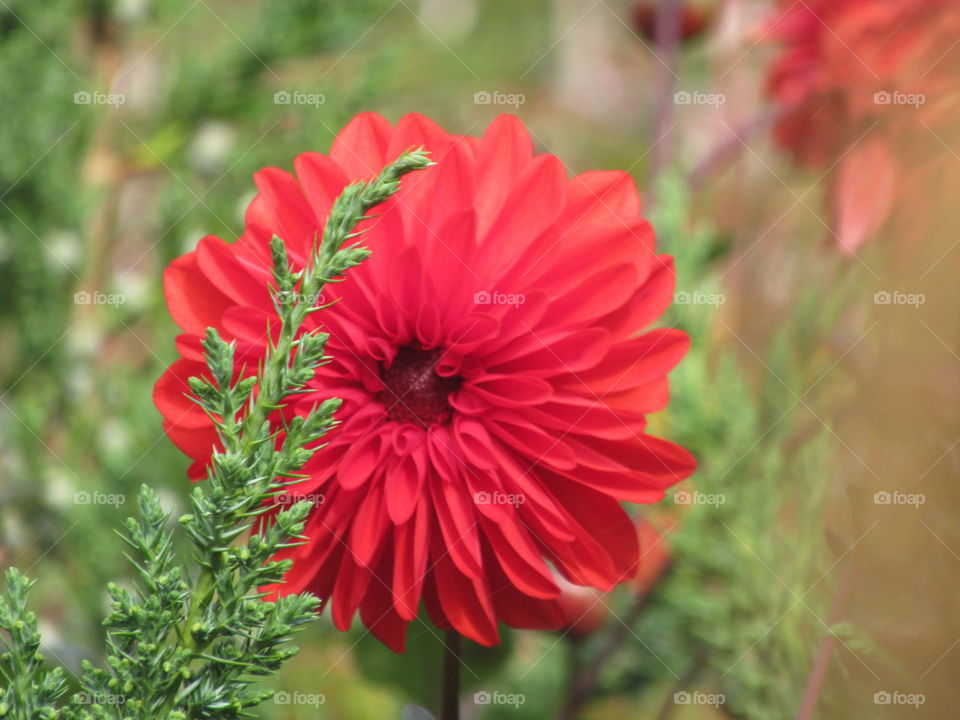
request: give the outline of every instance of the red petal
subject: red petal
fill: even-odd
[[[551,155],[541,155],[528,164],[516,182],[496,219],[485,232],[482,224],[479,230],[482,246],[489,242],[496,246],[511,246],[524,247],[552,225],[562,209],[562,204],[557,201],[564,197],[566,181],[564,168],[558,159]],[[500,259],[492,253],[480,259],[481,266],[499,263]],[[477,219],[482,223],[486,220],[481,216]],[[502,291],[512,291],[510,287]]]
[[[400,653],[406,652],[406,633],[408,625],[407,619],[399,616],[392,606],[390,591],[381,585],[372,583],[360,607],[360,615],[363,622],[373,635],[395,652]]]
[[[386,449],[380,433],[373,431],[352,445],[342,460],[338,472],[338,478],[342,486],[346,489],[354,489],[366,483],[378,468]]]
[[[588,385],[597,396],[602,398],[608,393],[623,391],[648,383],[663,377],[677,364],[689,348],[689,338],[681,331],[669,328],[650,331],[638,337],[613,346],[602,363],[580,374],[578,378],[563,383],[572,393],[582,389],[584,383]]]
[[[394,541],[395,553],[393,571],[393,595],[395,608],[400,616],[410,621],[417,617],[421,592],[423,585],[429,553],[428,544],[431,511],[424,502],[417,506],[414,517],[394,530]]]
[[[367,112],[358,115],[345,126],[337,136],[331,147],[330,156],[343,170],[347,177],[353,179],[365,179],[376,175],[392,158],[387,158],[387,146],[393,130],[387,120],[375,113]]]
[[[164,272],[164,294],[172,317],[179,327],[186,332],[198,336],[203,336],[208,326],[220,329],[220,319],[224,311],[234,304],[224,294],[211,283],[199,269],[197,253],[191,252],[173,261]]]
[[[640,218],[641,202],[634,179],[625,171],[591,171],[574,176],[568,183],[565,209],[563,219],[568,223],[588,222],[600,226],[630,221]]]
[[[460,484],[445,482],[435,482],[430,485],[434,509],[447,550],[460,572],[473,579],[482,579],[483,573],[476,507],[472,499]]]
[[[550,435],[535,427],[518,419],[508,416],[501,411],[490,416],[487,427],[489,431],[520,454],[533,459],[534,463],[546,463],[558,468],[570,469],[575,466],[575,459],[560,438]]]
[[[173,363],[154,385],[153,400],[164,419],[176,426],[194,429],[212,427],[212,423],[202,408],[186,396],[190,393],[188,382],[189,377],[209,376],[205,363],[184,359],[180,359]]]
[[[884,225],[892,209],[897,175],[897,164],[884,139],[878,135],[869,138],[845,156],[839,168],[836,191],[836,202],[838,237],[842,250],[848,254],[852,254]]]
[[[499,640],[497,625],[489,592],[483,582],[479,580],[472,581],[458,571],[445,547],[436,538],[431,552],[434,563],[434,574],[438,590],[438,600],[444,616],[451,626],[463,635],[483,645],[490,646],[497,644]]]
[[[515,587],[526,595],[539,598],[556,598],[559,594],[559,590],[542,556],[542,552],[538,547],[527,529],[520,527],[516,521],[495,524],[484,518],[483,522],[484,532],[502,569]]]
[[[387,519],[384,506],[384,490],[378,486],[371,489],[360,504],[353,522],[350,535],[349,545],[355,560],[358,564],[367,567],[371,566],[385,536],[387,528]]]
[[[333,159],[315,152],[299,154],[295,160],[295,171],[318,225],[324,226],[334,201],[349,182],[341,167]]]
[[[423,455],[426,449],[422,446],[398,459],[386,470],[385,489],[389,517],[394,524],[401,525],[408,521],[416,509],[423,487],[426,470]]]
[[[533,146],[529,133],[519,119],[511,115],[499,115],[488,127],[483,136],[477,160],[478,175],[477,182],[477,196],[475,204],[479,218],[483,219],[482,231],[486,232],[512,190],[515,182],[533,159]]]
[[[467,383],[466,387],[485,398],[493,404],[502,407],[521,407],[529,405],[537,405],[545,402],[551,398],[553,390],[549,382],[535,377],[515,375],[502,375],[489,374]]]
[[[265,209],[271,220],[270,229],[272,233],[280,237],[288,248],[294,249],[304,257],[317,240],[322,228],[315,217],[300,187],[292,175],[279,169],[268,167],[257,172],[254,176],[254,180],[261,195],[266,202]]]

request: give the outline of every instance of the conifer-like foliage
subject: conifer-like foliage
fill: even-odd
[[[304,268],[293,270],[281,238],[272,239],[274,294],[279,332],[255,375],[244,378],[235,364],[234,347],[209,328],[203,347],[210,376],[190,379],[194,399],[216,422],[223,450],[214,451],[205,482],[197,485],[190,495],[191,512],[179,518],[179,528],[189,536],[195,556],[187,565],[175,553],[170,519],[153,491],[144,485],[139,496],[139,517],[128,519],[122,536],[139,578],[134,589],[111,585],[112,610],[105,620],[107,657],[104,669],[85,661],[80,683],[83,691],[70,695],[62,668],[47,669],[41,656],[36,616],[26,608],[30,581],[13,568],[7,572],[7,596],[0,605],[0,634],[7,649],[1,659],[0,718],[82,720],[250,717],[249,710],[274,693],[254,683],[275,671],[297,651],[287,643],[293,633],[314,616],[319,600],[306,592],[267,602],[258,588],[281,581],[291,562],[270,560],[277,551],[300,543],[311,504],[303,501],[273,514],[269,523],[260,521],[277,507],[266,501],[300,479],[297,473],[321,446],[321,438],[335,425],[334,414],[341,401],[331,398],[288,422],[280,444],[269,416],[290,396],[301,391],[325,361],[326,334],[301,331],[308,314],[323,309],[311,302],[327,283],[336,281],[370,254],[358,241],[357,224],[398,189],[401,176],[431,164],[423,150],[407,151],[372,181],[349,185],[334,204],[323,235]]]

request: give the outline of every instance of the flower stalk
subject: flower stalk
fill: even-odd
[[[452,630],[445,633],[444,642],[441,694],[441,720],[459,720],[460,716],[459,709],[460,666],[460,656],[462,641],[460,634]]]

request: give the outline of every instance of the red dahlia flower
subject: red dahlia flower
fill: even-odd
[[[688,349],[686,335],[668,327],[637,335],[671,303],[675,277],[670,257],[655,255],[653,231],[641,215],[640,199],[629,176],[621,172],[589,172],[569,179],[555,155],[534,155],[529,136],[517,118],[500,116],[480,139],[451,135],[423,116],[409,114],[394,127],[377,114],[362,114],[338,135],[329,154],[305,153],[295,160],[296,176],[271,167],[256,173],[258,192],[247,213],[245,234],[233,245],[211,236],[166,269],[165,292],[172,315],[184,332],[176,341],[182,356],[156,384],[155,399],[171,439],[194,460],[190,476],[200,478],[216,439],[210,420],[185,397],[187,377],[204,373],[199,342],[207,325],[236,342],[238,361],[255,368],[267,342],[266,328],[275,316],[268,291],[271,263],[268,244],[274,234],[283,239],[294,262],[303,262],[334,200],[348,182],[368,178],[410,146],[426,146],[437,166],[405,177],[401,190],[364,224],[372,257],[322,299],[337,304],[311,316],[329,335],[330,363],[320,369],[307,394],[294,397],[284,413],[304,413],[319,399],[335,396],[345,401],[328,446],[313,457],[294,493],[317,500],[305,532],[310,542],[286,553],[295,563],[279,593],[310,590],[329,603],[335,625],[346,630],[355,614],[388,646],[402,651],[407,623],[416,617],[422,600],[433,622],[486,645],[498,642],[498,620],[514,627],[553,629],[563,624],[553,569],[573,583],[605,590],[634,575],[638,562],[637,532],[619,501],[651,503],[695,468],[689,453],[670,442],[647,435],[645,414],[664,408],[668,398],[667,373]]]
[[[781,1],[782,11],[770,25],[770,36],[784,45],[768,76],[768,91],[785,110],[775,129],[775,138],[801,165],[828,173],[833,186],[837,232],[842,248],[852,253],[887,220],[905,171],[944,151],[944,143],[938,137],[952,131],[958,108],[957,73],[960,68],[960,5],[954,0],[808,0],[804,2]]]

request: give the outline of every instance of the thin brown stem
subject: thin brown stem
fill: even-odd
[[[459,710],[460,665],[461,637],[456,631],[446,631],[444,638],[444,649],[442,675],[441,704],[441,720],[459,720],[460,715]]]
[[[836,637],[832,634],[827,634],[823,639],[820,645],[806,685],[800,709],[795,720],[811,720],[819,703],[837,642]],[[833,625],[841,621],[846,611],[847,604],[853,584],[853,561],[848,558],[840,586],[832,604],[829,623]]]
[[[731,136],[716,146],[699,162],[695,166],[688,176],[688,184],[692,191],[702,190],[709,181],[717,176],[742,155],[748,141],[759,133],[765,132],[776,123],[783,113],[782,108],[772,108],[749,120],[734,131]]]

